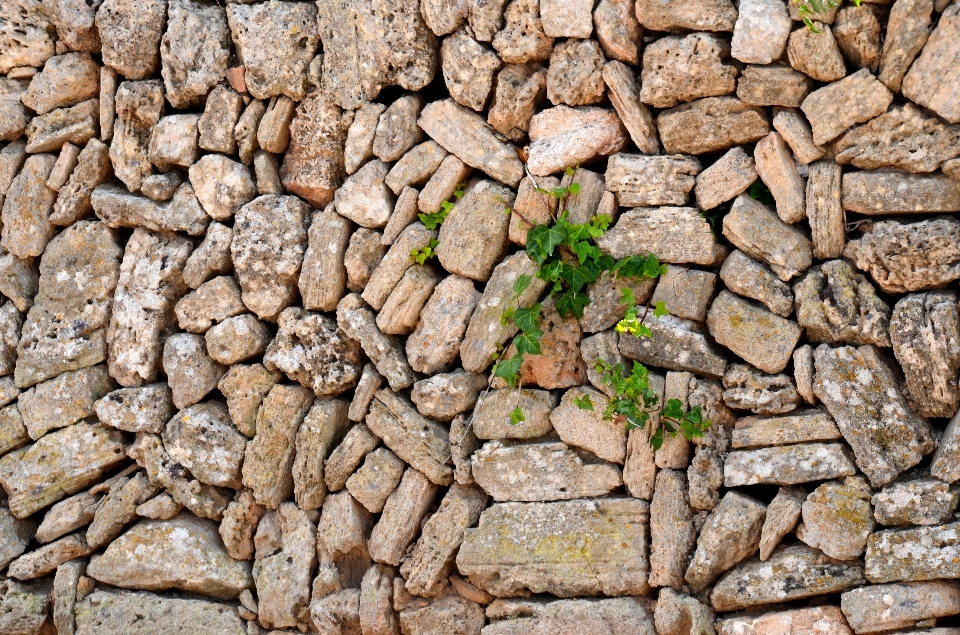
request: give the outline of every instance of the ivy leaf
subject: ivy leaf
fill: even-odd
[[[601,233],[593,237],[597,237],[607,230],[613,219],[608,215],[600,215],[596,215],[591,218],[591,226]]]
[[[580,193],[581,187],[579,183],[572,183],[567,188],[571,194],[576,195]]]
[[[583,308],[590,303],[589,297],[584,293],[570,289],[562,293],[556,300],[556,308],[561,318],[565,317],[572,314],[579,319],[583,317]]]
[[[567,282],[571,291],[578,292],[586,285],[595,281],[597,277],[597,272],[593,270],[594,268],[587,265],[582,265],[578,267],[573,267],[564,265],[561,275],[562,279]]]
[[[703,423],[702,411],[700,406],[695,406],[686,415],[685,419],[694,424],[700,425],[699,424]]]
[[[664,301],[657,301],[655,304],[654,317],[659,318],[669,314],[669,311],[666,309]]]
[[[527,237],[527,241],[526,252],[530,258],[539,264],[543,264],[548,257],[552,255],[557,246],[564,242],[566,238],[566,232],[555,226],[539,225],[529,230]]]
[[[602,255],[599,248],[586,241],[578,241],[571,246],[573,250],[576,254],[581,265],[588,259],[589,259],[595,262]]]
[[[567,192],[567,188],[563,187],[556,187],[552,189],[552,195],[559,199],[563,197]]]
[[[515,309],[514,307],[510,307],[504,311],[501,315],[500,321],[502,326],[507,326],[510,320],[512,320],[514,315]]]
[[[532,276],[526,275],[522,275],[518,277],[513,286],[514,293],[519,296],[528,288],[532,280]]]
[[[513,344],[516,348],[519,354],[524,354],[528,353],[535,355],[541,355],[540,338],[543,333],[533,334],[524,333],[513,338]]]
[[[565,174],[569,176],[573,176],[575,172],[574,168],[569,166],[565,168]]]
[[[683,413],[682,402],[677,399],[668,399],[662,412],[662,417],[677,420],[683,419]]]
[[[539,331],[539,322],[541,306],[538,302],[530,307],[517,309],[514,313],[513,317],[514,323],[520,330],[526,333],[534,331]]]
[[[508,359],[502,360],[495,365],[494,375],[503,379],[512,387],[516,384],[516,380],[519,374],[519,371],[523,361],[523,356],[519,353]]]
[[[634,308],[636,304],[635,295],[633,289],[630,287],[625,287],[621,289],[622,300],[621,304],[625,304],[629,308]]]
[[[510,417],[510,421],[511,425],[516,426],[525,421],[525,418],[522,409],[518,406],[511,412]]]
[[[574,398],[574,403],[579,409],[584,410],[594,411],[594,405],[590,396],[590,395],[586,393]]]
[[[660,449],[663,443],[664,435],[663,429],[659,429],[651,436],[650,441],[651,445],[655,451]]]

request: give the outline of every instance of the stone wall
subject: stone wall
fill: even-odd
[[[960,5],[949,0],[881,0],[803,15],[792,0],[406,0],[249,1],[161,0],[3,0],[0,14],[0,634],[647,635],[960,634],[960,523],[954,513],[960,500],[960,304]],[[587,287],[583,318],[562,314],[542,279],[515,294],[515,282],[538,271],[524,248],[531,226],[553,222],[565,210],[569,222],[612,221],[595,245],[614,259],[653,254],[667,267],[657,280],[602,276]],[[597,365],[648,366],[654,395],[701,411],[712,424],[701,438],[669,437],[654,451],[649,438],[660,417],[638,430],[602,413],[615,392]],[[541,355],[527,354],[515,389],[490,374],[517,331],[503,311],[541,302]],[[632,289],[650,338],[618,331],[624,288]],[[562,210],[548,191],[577,184]]]

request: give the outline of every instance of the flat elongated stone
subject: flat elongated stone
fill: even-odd
[[[473,408],[480,394],[488,385],[488,378],[478,373],[469,373],[459,370],[451,373],[434,375],[415,384],[411,394],[411,398],[422,415],[441,421],[450,421],[460,414]]]
[[[667,469],[658,472],[650,509],[650,574],[648,581],[651,587],[663,587],[682,588],[684,584],[684,574],[696,545],[696,529],[694,525],[693,511],[690,507],[687,478],[682,471]]]
[[[843,438],[836,424],[828,413],[821,409],[796,410],[785,415],[766,417],[744,417],[737,420],[736,426],[732,433],[732,447],[737,449],[790,444],[839,440]]]
[[[66,142],[78,146],[84,145],[92,138],[97,136],[99,107],[98,100],[91,99],[70,107],[60,108],[33,118],[26,127],[28,152],[48,152],[60,150]]]
[[[871,216],[895,214],[934,213],[960,211],[960,182],[942,175],[916,175],[890,171],[863,171],[844,174],[842,184],[842,202],[844,209]]]
[[[744,559],[754,554],[759,544],[761,529],[767,508],[756,499],[734,492],[728,492],[708,516],[697,540],[697,546],[685,575],[685,579],[694,591],[702,591],[723,573]]]
[[[115,387],[107,372],[106,366],[101,364],[76,371],[68,371],[59,375],[55,378],[39,384],[20,394],[17,403],[25,427],[32,439],[38,439],[52,430],[65,427],[94,414],[94,402]]]
[[[874,508],[874,516],[879,524],[886,526],[905,525],[936,525],[945,523],[950,519],[960,500],[960,491],[939,479],[921,476],[917,478],[905,478],[886,485],[880,492],[873,495],[871,502]]]
[[[326,460],[336,444],[342,439],[348,427],[347,413],[348,405],[345,401],[338,399],[317,399],[297,432],[296,441],[296,455],[292,468],[295,498],[300,509],[308,511],[320,508],[327,493],[324,471]]]
[[[960,51],[957,44],[960,33],[960,11],[955,7],[948,7],[941,16],[936,28],[930,36],[916,60],[903,80],[902,93],[913,102],[929,108],[951,123],[960,123],[960,108],[957,104],[957,97],[960,92],[960,74],[957,70],[957,62]]]
[[[953,583],[942,581],[933,582],[899,583],[863,587],[848,591],[841,596],[841,607],[848,621],[857,633],[873,633],[893,629],[926,625],[918,622],[932,621],[936,618],[960,613],[960,587]]]
[[[437,238],[437,233],[433,230],[427,230],[422,223],[415,222],[403,230],[380,261],[369,266],[372,272],[363,289],[362,298],[378,311],[383,307],[390,295],[405,273],[415,262],[410,255],[413,249],[422,249],[428,246],[431,240]],[[377,248],[383,253],[379,235],[373,234],[377,239]],[[348,286],[350,286],[350,264],[347,262]],[[347,252],[349,260],[350,247]],[[359,235],[360,229],[355,236]]]
[[[601,593],[610,595],[641,594],[648,590],[646,579],[648,568],[646,540],[648,528],[649,504],[633,499],[614,498],[550,503],[499,503],[483,512],[477,529],[467,529],[457,559],[458,570],[469,577],[471,582],[495,595],[510,596],[524,591],[546,592],[562,597]],[[584,551],[582,546],[588,540],[591,546]]]
[[[692,3],[670,1],[665,3],[654,0],[640,0],[636,6],[637,20],[646,28],[655,31],[672,31],[678,29],[688,29],[698,31],[733,31],[738,15],[732,3],[724,0],[698,0]]]
[[[125,588],[148,590],[176,589],[204,594],[223,599],[236,598],[242,590],[253,585],[249,563],[235,561],[223,550],[215,523],[196,518],[186,513],[168,521],[143,520],[111,544],[101,556],[92,560],[87,570],[88,575],[102,582]]]
[[[956,579],[960,576],[960,523],[955,522],[938,526],[903,529],[892,529],[875,532],[868,538],[867,549],[864,559],[866,577],[872,584],[899,581],[920,581],[936,579]]]
[[[933,11],[935,3],[925,0],[914,0],[915,1],[901,3],[891,10],[880,61],[878,78],[892,91],[899,92],[902,86],[902,80],[929,37]]]
[[[756,484],[791,485],[852,475],[856,473],[856,466],[846,446],[840,443],[806,443],[795,445],[791,445],[749,450],[736,450],[729,453],[723,467],[725,487],[731,487]]]
[[[432,503],[437,491],[437,486],[421,473],[412,468],[407,468],[399,485],[387,499],[380,519],[371,531],[368,543],[371,558],[378,562],[398,566],[402,557],[420,530],[421,522]]]
[[[795,223],[806,218],[806,208],[805,195],[806,183],[799,174],[791,152],[779,133],[772,132],[756,144],[754,154],[756,161],[756,169],[760,177],[769,189],[775,200],[778,215],[785,223]]]
[[[76,635],[92,635],[103,632],[124,633],[128,635],[184,635],[189,632],[195,635],[245,635],[246,629],[235,608],[225,604],[194,599],[171,598],[150,593],[133,593],[109,591],[97,591],[77,603],[75,614],[76,618]],[[156,629],[162,624],[162,632]]]
[[[775,497],[768,505],[759,543],[760,552],[759,556],[761,561],[767,560],[784,537],[795,529],[802,513],[802,505],[808,493],[801,487],[781,487]]]
[[[569,445],[586,449],[601,459],[622,464],[626,457],[627,431],[624,425],[613,418],[605,419],[602,414],[606,409],[607,397],[598,391],[588,388],[572,388],[564,393],[560,403],[553,411],[550,416],[551,423],[562,440]],[[594,410],[582,409],[576,405],[576,400],[585,396],[594,404]]]
[[[616,224],[595,241],[603,251],[618,259],[633,255],[652,253],[662,262],[677,264],[692,263],[706,265],[715,265],[721,262],[727,253],[726,248],[717,241],[707,221],[694,207],[653,207],[630,210],[622,214]]]
[[[841,167],[832,161],[825,160],[812,163],[808,168],[808,175],[806,195],[807,216],[810,223],[814,258],[839,258],[843,253],[846,240],[845,213],[841,200]]]
[[[447,370],[457,361],[461,342],[467,330],[471,317],[481,297],[472,280],[454,274],[445,278],[437,285],[421,311],[415,331],[408,337],[405,349],[408,361],[415,371],[431,374]]]
[[[138,515],[136,511],[137,507],[158,493],[161,489],[149,481],[147,474],[141,470],[131,478],[122,478],[111,486],[108,493],[98,505],[93,521],[87,529],[85,536],[88,549],[92,550],[105,545],[118,537],[123,531],[124,527],[136,519]]]
[[[733,97],[708,97],[663,111],[657,117],[657,125],[665,151],[669,153],[701,154],[759,141],[770,132],[769,120],[761,108],[745,104]]]
[[[744,192],[758,177],[755,167],[755,161],[741,147],[737,146],[728,151],[713,164],[696,176],[694,192],[697,206],[700,210],[710,210]]]
[[[524,635],[534,633],[555,633],[559,635],[571,635],[578,632],[612,635],[622,632],[637,635],[654,635],[654,621],[649,610],[639,598],[585,598],[565,600],[529,599],[510,599],[496,600],[486,610],[491,623],[483,629],[483,635]]]
[[[604,66],[603,77],[610,100],[635,145],[641,153],[648,155],[658,154],[659,150],[658,132],[652,115],[648,107],[640,101],[640,88],[633,72],[623,61],[611,60]],[[602,10],[598,7],[596,15]],[[603,38],[601,34],[601,45],[603,45]]]
[[[297,623],[297,616],[308,607],[310,595],[310,578],[316,564],[317,552],[317,529],[314,524],[313,515],[300,509],[293,502],[286,502],[280,505],[277,515],[281,532],[281,549],[276,553],[257,559],[253,571],[258,597],[258,620],[267,627],[294,627]]]
[[[822,344],[814,353],[816,368],[814,390],[836,421],[846,440],[853,449],[858,466],[870,479],[872,486],[878,487],[892,481],[902,472],[915,465],[935,447],[930,424],[913,412],[900,392],[894,372],[881,358],[877,349],[870,346],[832,348]]]
[[[406,359],[404,352],[396,336],[384,335],[377,325],[375,315],[358,294],[349,294],[339,304],[337,310],[337,323],[340,329],[352,340],[358,341],[366,354],[374,364],[381,375],[386,378],[391,388],[395,390],[401,390],[414,384],[414,374]]]
[[[10,185],[3,202],[2,215],[2,238],[0,242],[6,250],[20,258],[36,257],[42,254],[55,229],[49,219],[58,193],[45,184],[56,162],[55,156],[49,154],[31,155]]]
[[[352,475],[347,479],[346,486],[351,495],[371,513],[381,513],[387,499],[400,483],[405,469],[405,463],[391,451],[386,448],[378,448],[367,455],[362,466]]]
[[[21,555],[27,549],[37,530],[36,522],[28,519],[21,520],[14,517],[7,509],[2,509],[0,513],[0,548],[0,562],[5,567]]]
[[[773,121],[773,125],[793,151],[799,161],[805,165],[824,157],[826,149],[814,143],[812,129],[803,114],[798,108],[800,104],[792,104],[790,108],[775,109],[775,115]]]
[[[473,427],[478,439],[528,439],[542,436],[551,430],[550,413],[559,401],[547,391],[532,389],[513,390],[509,389],[492,390],[478,402],[473,419]],[[525,420],[517,425],[510,424],[510,414],[516,406],[522,409]]]
[[[648,317],[646,324],[651,330],[651,337],[640,338],[627,334],[621,335],[619,348],[624,357],[638,361],[642,363],[672,370],[693,372],[715,378],[722,377],[727,365],[727,361],[722,351],[707,338],[706,330],[698,323],[669,315],[658,317]]]
[[[814,82],[804,74],[788,66],[777,64],[768,65],[748,65],[742,72],[737,83],[737,97],[746,104],[764,106],[799,107],[814,86]]]
[[[472,478],[496,501],[547,501],[604,496],[622,484],[621,472],[615,466],[605,463],[586,463],[564,443],[538,443],[508,446],[499,441],[490,441],[470,458]]]
[[[8,571],[8,576],[22,580],[31,580],[53,572],[59,565],[74,559],[90,555],[94,549],[84,539],[82,534],[78,533],[67,536],[22,556],[10,564]]]
[[[734,202],[730,212],[723,218],[723,235],[742,251],[753,258],[767,263],[776,274],[785,282],[806,270],[812,262],[812,248],[810,240],[798,228],[786,224],[764,205],[742,193]]]
[[[862,584],[864,580],[864,568],[858,563],[846,563],[824,556],[821,552],[803,545],[794,545],[775,554],[766,562],[752,559],[739,565],[720,580],[711,592],[710,600],[716,611],[731,611],[769,603],[787,601],[838,592]]]
[[[729,290],[741,296],[760,301],[774,313],[782,317],[788,317],[793,313],[794,301],[790,287],[782,281],[764,264],[755,260],[740,250],[735,250],[724,260],[719,276]]]
[[[894,95],[871,74],[868,69],[862,69],[845,78],[814,91],[800,105],[812,127],[815,144],[823,144],[835,138],[852,126],[869,120],[885,112],[892,101]]]
[[[828,556],[845,560],[857,558],[862,555],[867,539],[875,524],[870,503],[870,487],[863,477],[850,477],[840,481],[830,481],[820,486],[806,498],[802,506],[802,522],[796,531],[797,537],[807,544],[822,551]]]
[[[803,634],[820,635],[853,635],[841,610],[835,606],[819,606],[814,607],[767,613],[757,616],[734,617],[718,621],[716,625],[718,635],[799,635]]]
[[[91,204],[98,217],[110,227],[142,227],[156,231],[181,231],[191,235],[203,235],[210,221],[210,217],[201,205],[190,183],[185,183],[179,186],[170,201],[159,203],[139,194],[131,193],[121,186],[110,184],[99,185],[92,193]]]
[[[35,443],[10,453],[0,459],[0,481],[9,496],[9,510],[16,518],[24,518],[81,489],[100,478],[106,469],[125,458],[123,440],[120,434],[101,425],[84,422],[80,422],[46,435]]]
[[[531,119],[529,133],[531,142],[527,167],[534,176],[545,176],[562,171],[569,167],[577,167],[614,154],[623,149],[627,143],[626,129],[615,111],[589,106],[573,108],[562,104],[535,114]]]
[[[84,217],[92,208],[91,195],[95,188],[109,177],[111,169],[108,146],[96,139],[91,139],[78,155],[77,164],[66,183],[61,189],[50,218],[51,222],[58,225],[70,225]]]
[[[624,207],[670,205],[685,205],[688,200],[688,194],[695,184],[695,177],[701,170],[700,162],[694,158],[678,155],[666,157],[623,154],[614,155],[609,161],[605,177],[606,189],[616,193],[619,206]]]
[[[711,334],[719,344],[725,346],[745,360],[768,373],[778,373],[784,370],[803,331],[797,324],[750,303],[727,291],[722,291],[714,301],[707,317],[707,324]]]
[[[445,463],[449,455],[449,433],[440,424],[422,416],[407,399],[388,390],[383,389],[377,392],[375,400],[366,418],[366,422],[372,432],[383,439],[384,443],[403,460],[426,475],[433,482],[439,485],[448,485],[452,479],[452,470]]]

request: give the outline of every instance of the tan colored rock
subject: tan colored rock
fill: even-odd
[[[746,104],[761,106],[776,106],[798,108],[814,87],[814,82],[804,74],[788,66],[777,64],[768,65],[749,65],[744,68],[737,82],[737,97]]]
[[[163,344],[162,366],[171,389],[173,402],[176,407],[182,409],[198,402],[217,386],[220,380],[227,371],[226,367],[212,359],[208,353],[204,337],[196,334],[178,333],[167,338]]]
[[[298,430],[296,438],[296,456],[292,468],[295,497],[300,508],[307,511],[320,508],[328,490],[324,481],[324,467],[326,459],[337,443],[342,439],[347,427],[347,402],[335,399],[317,399]]]
[[[552,429],[550,414],[559,401],[548,391],[532,389],[502,389],[491,391],[477,403],[473,421],[473,430],[479,439],[530,439],[542,436]],[[510,414],[514,408],[520,408],[524,414],[525,420],[517,425],[510,424]]]
[[[397,337],[383,334],[377,326],[374,314],[357,294],[350,294],[343,299],[338,306],[337,315],[337,326],[352,340],[359,342],[364,351],[374,364],[381,375],[386,378],[392,389],[401,391],[414,383],[414,373],[407,361],[400,342]]]
[[[847,560],[860,557],[863,553],[868,537],[875,527],[875,523],[870,503],[870,487],[863,477],[849,477],[841,481],[831,481],[820,486],[807,497],[802,506],[802,521],[796,531],[797,537],[810,546],[821,549],[827,556]]]
[[[481,295],[476,289],[472,281],[456,275],[451,275],[441,281],[436,287],[420,313],[420,318],[415,330],[406,341],[406,354],[411,367],[416,371],[430,374],[447,370],[455,363],[459,354],[460,344],[464,337],[468,324]]]
[[[650,509],[650,566],[651,572],[648,580],[651,587],[666,587],[681,588],[684,584],[683,576],[695,547],[696,535],[692,510],[689,503],[687,479],[683,472],[667,469],[658,472]]]
[[[59,375],[55,378],[36,385],[20,394],[17,403],[23,422],[31,438],[38,439],[52,430],[65,427],[94,414],[94,402],[109,392],[116,386],[109,376],[105,365],[100,364],[95,366],[75,371],[68,371]]]
[[[384,334],[405,335],[413,332],[420,317],[421,311],[441,277],[431,267],[416,265],[407,270],[384,304],[377,318],[377,325]]]
[[[132,192],[139,190],[144,179],[153,173],[153,167],[148,158],[148,152],[152,129],[159,121],[164,107],[163,86],[158,79],[136,82],[124,82],[119,86],[116,96],[116,106],[117,118],[110,150],[110,155],[115,174],[128,188]]]
[[[642,32],[631,4],[622,0],[601,0],[593,12],[593,23],[597,38],[607,58],[620,61],[625,64],[637,65],[640,61],[639,52],[639,44]]]
[[[640,94],[640,100],[657,108],[670,108],[682,102],[687,102],[702,98],[730,94],[736,87],[736,68],[722,64],[721,59],[729,55],[728,44],[717,36],[706,33],[694,33],[687,36],[666,36],[645,47],[643,55],[643,70],[640,77],[642,88]]]
[[[346,481],[346,486],[351,495],[371,513],[380,513],[383,509],[387,499],[398,486],[404,473],[405,463],[392,452],[385,448],[380,448],[366,455],[363,465]]]
[[[361,464],[367,454],[374,450],[379,443],[380,439],[370,431],[366,424],[359,424],[349,429],[341,442],[331,453],[326,462],[324,473],[325,482],[329,491],[337,491],[342,490],[349,478]]]
[[[809,165],[809,177],[807,181],[807,215],[810,222],[814,257],[823,259],[840,257],[843,253],[846,240],[845,213],[841,200],[841,169],[834,161],[824,160]]]
[[[501,260],[508,244],[508,226],[510,218],[504,213],[504,209],[511,206],[514,200],[514,193],[490,181],[483,180],[473,183],[467,187],[464,195],[454,207],[441,227],[438,236],[440,243],[436,250],[438,259],[446,270],[475,280],[484,281],[489,279],[496,264]]]
[[[572,106],[582,106],[596,104],[602,100],[605,88],[602,73],[605,60],[601,48],[596,41],[588,39],[570,39],[557,45],[551,53],[547,76],[547,96],[553,104],[566,104]]]
[[[432,230],[427,230],[422,223],[417,222],[410,225],[403,230],[380,261],[373,267],[373,271],[363,288],[362,298],[376,310],[381,310],[393,290],[408,269],[415,264],[411,254],[413,249],[422,249],[428,246],[431,240],[437,238],[437,233]],[[377,242],[377,248],[381,254],[384,248],[380,244],[380,236],[376,234]],[[350,267],[348,263],[347,268],[348,278],[350,274]]]
[[[230,502],[223,514],[223,519],[220,526],[219,532],[228,554],[236,560],[252,560],[254,555],[254,533],[259,521],[265,512],[264,508],[256,503],[251,490],[245,489],[238,493],[234,501]]]
[[[819,145],[830,141],[855,124],[867,121],[885,112],[892,101],[893,94],[884,86],[866,69],[862,69],[841,80],[828,85],[813,92],[803,101],[801,108],[812,126],[814,143]]]
[[[716,378],[721,377],[726,368],[727,361],[721,349],[707,339],[707,331],[701,324],[669,315],[657,318],[648,316],[646,324],[651,330],[651,338],[639,338],[632,335],[622,335],[620,339],[620,351],[626,358],[636,360],[643,363],[673,370],[688,371]]]
[[[358,293],[363,291],[387,253],[388,247],[382,244],[382,234],[373,230],[361,227],[356,230],[351,237],[346,251],[343,260],[347,273],[347,289]],[[381,302],[385,300],[393,286],[389,286],[385,291]],[[424,247],[428,244],[429,239],[422,241],[419,235],[416,242],[422,242]],[[395,285],[397,281],[392,281],[390,285]],[[399,251],[396,255],[399,263]],[[410,261],[408,252],[406,261]]]
[[[801,516],[803,502],[807,495],[806,491],[798,487],[781,487],[777,494],[767,507],[766,514],[761,533],[759,545],[761,562],[768,560],[782,539],[796,528]]]
[[[769,189],[775,200],[778,215],[785,223],[795,223],[806,218],[805,192],[806,184],[803,178],[799,175],[790,150],[778,132],[772,132],[758,143],[754,152],[757,173]]]
[[[878,69],[881,57],[881,34],[882,30],[879,20],[871,7],[851,7],[847,6],[840,10],[837,14],[837,19],[833,29],[833,33],[841,52],[845,58],[858,68],[867,68],[874,72]]]
[[[221,401],[210,401],[184,408],[171,419],[162,433],[165,448],[172,458],[185,467],[199,480],[210,485],[241,489],[241,467],[247,440],[231,423],[226,405]]]
[[[728,492],[720,501],[707,518],[697,540],[697,547],[684,577],[694,592],[701,592],[724,573],[738,563],[754,554],[758,548],[762,526],[767,507],[754,499],[736,492]]]
[[[871,344],[878,346],[889,346],[889,307],[877,297],[876,292],[864,276],[856,273],[845,260],[833,260],[813,268],[794,287],[798,323],[805,328],[810,342],[842,343],[858,345]]]
[[[550,415],[550,423],[565,443],[588,450],[601,459],[622,464],[626,457],[627,431],[625,426],[615,418],[607,420],[602,417],[607,403],[607,397],[600,392],[588,388],[584,389],[575,388],[567,391],[564,395],[559,406]],[[592,411],[581,409],[572,402],[588,394],[595,407]]]
[[[28,88],[21,96],[21,102],[40,116],[56,108],[71,106],[85,100],[98,97],[99,93],[99,67],[87,53],[68,53],[49,58],[44,65],[43,70],[33,77]]]
[[[811,243],[799,229],[787,225],[763,204],[745,195],[740,195],[734,202],[730,213],[723,218],[723,235],[747,255],[766,262],[780,278],[785,282],[807,269],[811,263]]]
[[[177,188],[170,200],[160,203],[141,195],[129,192],[121,186],[107,183],[96,187],[93,192],[90,201],[94,210],[102,221],[112,227],[140,227],[161,232],[170,232],[179,231],[192,235],[202,235],[211,220],[200,204],[191,185],[185,182]]]
[[[231,420],[240,432],[249,437],[254,436],[256,429],[256,417],[263,399],[277,382],[279,378],[279,373],[269,371],[260,364],[248,365],[234,365],[218,384],[218,388],[226,398]]]
[[[18,80],[3,78],[0,82],[0,115],[2,115],[2,123],[0,123],[0,139],[7,141],[14,141],[23,135],[30,120],[26,108],[21,100],[21,95],[28,89],[28,82],[24,80]]]
[[[99,106],[96,99],[91,99],[69,107],[56,109],[46,114],[35,117],[30,121],[26,128],[28,152],[46,152],[59,151],[66,142],[79,146],[84,145],[92,138],[96,136],[99,126],[98,118]]]
[[[347,134],[349,118],[343,115],[343,111],[324,94],[314,90],[297,106],[297,113],[290,125],[291,143],[284,157],[280,172],[283,185],[289,192],[303,197],[314,207],[322,209],[333,200],[335,190],[342,184],[345,174],[344,169],[343,147]]]
[[[176,108],[187,108],[200,102],[220,80],[227,69],[230,53],[229,48],[230,34],[225,10],[221,7],[206,6],[194,2],[178,0],[169,0],[166,31],[160,43],[160,55],[168,102]]]
[[[70,174],[69,179],[60,189],[50,220],[52,224],[67,226],[86,216],[92,209],[90,198],[94,189],[108,178],[111,172],[108,147],[98,140],[91,139],[77,157],[77,165]]]
[[[277,154],[284,153],[288,148],[291,138],[291,124],[296,112],[297,103],[284,94],[271,101],[257,125],[256,135],[258,144],[264,152]],[[345,121],[343,125],[348,125]]]
[[[931,34],[903,81],[902,92],[905,97],[918,104],[927,107],[951,123],[960,123],[960,111],[955,102],[960,86],[960,79],[954,66],[958,54],[957,43],[957,36],[960,31],[960,11],[954,7],[948,7],[941,16],[936,28]],[[921,28],[926,29],[926,25],[916,25],[917,31]]]
[[[88,545],[80,533],[67,536],[24,555],[13,561],[8,568],[8,575],[19,580],[32,580],[53,572],[59,565],[74,559],[90,555],[94,548]]]
[[[199,116],[194,114],[175,114],[160,118],[149,135],[148,157],[151,163],[161,170],[170,170],[178,167],[183,168],[189,168],[197,159],[199,153],[198,136]]]
[[[46,185],[57,158],[50,154],[31,155],[25,162],[21,170],[11,183],[3,203],[2,214],[2,237],[0,243],[7,251],[20,258],[36,257],[42,254],[47,244],[53,237],[55,228],[49,220],[57,197],[57,192]]]
[[[793,311],[793,295],[789,286],[778,278],[766,265],[757,261],[737,249],[723,263],[719,276],[729,290],[741,296],[760,301],[773,312],[782,317],[788,317]]]
[[[694,178],[700,171],[700,162],[693,158],[677,155],[666,157],[649,157],[641,155],[617,154],[609,159],[605,179],[606,189],[617,194],[617,203],[622,207],[654,206],[661,205],[683,205],[687,203],[689,191],[694,187]]]
[[[205,333],[214,324],[247,311],[241,299],[241,289],[233,276],[220,276],[203,284],[182,298],[175,306],[175,311],[180,328],[192,333]]]
[[[768,64],[782,57],[786,47],[791,25],[790,16],[783,3],[777,0],[749,0],[738,7],[737,21],[733,29],[732,48],[732,56],[739,61],[750,64]]]
[[[383,384],[383,377],[378,373],[373,365],[368,363],[364,365],[360,378],[354,392],[354,396],[350,404],[348,415],[349,420],[357,422],[363,421],[376,392]]]
[[[224,83],[220,83],[214,87],[207,98],[203,113],[198,121],[199,141],[199,146],[207,151],[229,154],[235,154],[237,148],[234,131],[242,112],[244,104],[241,95]]]
[[[109,491],[98,506],[93,521],[86,531],[86,542],[90,550],[106,545],[120,536],[125,526],[137,518],[137,507],[160,491],[160,488],[150,482],[146,474],[141,471],[129,479],[123,478],[111,486]]]
[[[604,66],[603,78],[607,86],[609,98],[624,126],[628,131],[631,139],[641,153],[649,155],[657,154],[659,150],[658,132],[652,115],[647,106],[640,101],[640,90],[633,71],[621,61],[612,60]]]
[[[887,25],[886,36],[881,54],[878,79],[894,92],[899,92],[905,75],[929,37],[934,3],[927,0],[917,0],[910,2],[901,2],[891,9]]]
[[[857,633],[872,633],[893,628],[905,628],[932,625],[937,617],[960,613],[960,591],[955,584],[944,581],[907,583],[867,586],[844,593],[841,597],[841,609]]]
[[[826,82],[835,82],[842,79],[846,76],[846,69],[843,56],[829,25],[814,22],[818,32],[813,31],[808,28],[799,28],[791,34],[787,49],[788,58],[792,67],[817,81]]]
[[[202,635],[243,635],[247,630],[234,608],[225,604],[194,599],[183,599],[167,597],[150,593],[134,593],[97,591],[81,601],[78,592],[76,614],[77,635],[93,635],[98,632],[122,632],[131,635],[150,635],[157,632],[156,625],[162,622],[169,633],[186,631]]]
[[[821,606],[777,612],[769,612],[757,617],[749,616],[724,619],[717,623],[718,635],[799,635],[803,633],[822,635],[853,635],[842,613],[837,606]]]
[[[655,207],[635,209],[625,212],[614,226],[597,240],[598,247],[615,258],[652,253],[661,261],[677,264],[688,263],[711,265],[719,263],[726,255],[726,249],[718,243],[706,220],[695,208],[683,207]]]
[[[533,116],[530,125],[530,144],[527,168],[534,176],[545,176],[559,172],[569,167],[577,167],[616,153],[623,149],[627,142],[626,131],[615,111],[596,107],[571,108],[561,105],[543,111]]]
[[[744,150],[738,146],[728,151],[712,165],[696,175],[694,191],[697,207],[702,210],[711,210],[744,192],[757,178],[754,159],[746,154]]]
[[[642,26],[653,31],[673,31],[679,29],[686,29],[698,31],[733,31],[738,14],[732,3],[721,0],[699,0],[694,3],[671,2],[665,3],[648,0],[641,0],[636,6],[636,16]]]
[[[762,417],[745,417],[738,420],[732,435],[732,448],[746,448],[809,442],[841,440],[842,436],[836,424],[830,415],[821,409],[796,410],[782,416]]]
[[[796,323],[777,316],[763,308],[751,304],[726,291],[722,291],[713,303],[707,318],[707,324],[711,334],[718,343],[727,347],[742,358],[768,373],[777,373],[782,371],[789,362],[802,330]]]
[[[258,620],[266,627],[295,627],[300,613],[309,605],[311,576],[316,562],[316,528],[310,513],[301,510],[292,502],[281,503],[277,514],[281,531],[281,549],[277,553],[258,559],[254,566],[253,573],[257,589]]]
[[[669,153],[702,154],[758,141],[769,133],[769,120],[760,107],[746,105],[734,97],[708,97],[663,111],[657,117],[657,126],[665,151]]]
[[[385,504],[382,515],[370,534],[369,543],[370,555],[375,561],[395,566],[400,564],[401,558],[420,530],[421,522],[432,503],[437,491],[437,486],[421,473],[409,467],[405,472],[400,484],[388,498]]]
[[[854,475],[857,467],[847,446],[841,443],[809,443],[748,450],[738,450],[730,452],[723,465],[723,484],[727,487],[761,484],[794,485],[809,482]]]
[[[137,516],[159,520],[167,520],[177,515],[184,507],[175,501],[168,493],[164,492],[135,507],[135,512]]]
[[[452,479],[452,469],[445,464],[449,456],[449,432],[436,422],[422,416],[406,398],[385,389],[379,390],[365,421],[373,434],[383,439],[384,444],[392,450],[407,463],[424,474],[433,482],[439,485],[448,485]]]

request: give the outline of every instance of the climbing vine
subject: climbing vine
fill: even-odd
[[[441,203],[441,208],[437,212],[429,213],[419,213],[418,218],[428,230],[434,230],[439,228],[455,205],[454,201],[445,201]],[[410,257],[418,264],[423,265],[427,260],[436,255],[435,249],[439,244],[438,239],[430,239],[429,244],[421,248],[415,248],[411,250]],[[465,183],[461,183],[456,186],[453,196],[456,201],[460,200],[464,194]]]
[[[814,14],[823,14],[839,6],[843,0],[796,0],[800,17],[809,30],[815,33],[821,33],[821,30],[814,25],[813,18]],[[858,8],[861,4],[862,0],[851,0]]]

